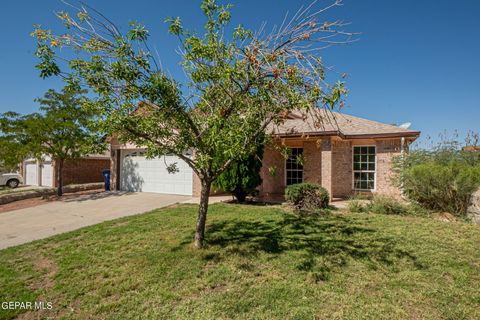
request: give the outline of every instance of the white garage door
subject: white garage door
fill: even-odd
[[[41,179],[41,185],[44,186],[52,187],[53,185],[53,170],[52,163],[50,162],[45,162],[42,164]]]
[[[177,157],[172,155],[168,155],[160,158],[147,159],[141,151],[126,150],[122,152],[121,178],[120,182],[122,190],[140,192],[149,192],[186,195],[192,195],[192,170],[184,161]],[[167,166],[175,162],[179,172],[169,173],[167,170]]]
[[[34,186],[38,185],[38,178],[37,163],[35,162],[27,162],[25,166],[25,184]]]

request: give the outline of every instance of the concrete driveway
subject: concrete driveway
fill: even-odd
[[[0,249],[6,248],[70,231],[105,221],[146,212],[158,208],[191,200],[191,196],[172,195],[149,193],[104,192],[86,195],[62,201],[57,201],[38,206],[7,212],[0,214]]]

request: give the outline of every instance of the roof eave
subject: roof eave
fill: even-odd
[[[297,133],[299,132],[291,133],[276,133],[272,134],[276,137],[281,138],[299,138],[308,136],[309,137],[331,136],[339,136],[343,138],[344,138],[344,135],[339,131],[324,131],[320,132],[309,132]]]
[[[417,139],[419,136],[421,132],[419,131],[409,131],[407,132],[396,132],[390,133],[368,134],[363,134],[345,135],[346,140],[347,139],[369,139],[388,138],[401,138],[403,137],[408,138],[406,137]]]
[[[397,138],[408,137],[414,140],[418,138],[421,132],[419,131],[397,132],[390,133],[368,134],[356,134],[346,135],[338,131],[325,131],[321,132],[315,132],[293,133],[278,133],[273,135],[279,138],[299,138],[308,136],[309,137],[334,136],[338,136],[344,139],[367,139],[390,138]]]

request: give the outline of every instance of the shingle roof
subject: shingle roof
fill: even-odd
[[[480,146],[467,146],[463,147],[463,150],[466,151],[480,151]]]
[[[403,136],[418,137],[421,132],[401,128],[397,126],[382,123],[361,118],[337,112],[327,111],[323,109],[308,112],[302,111],[296,111],[289,113],[285,121],[281,125],[269,125],[269,132],[281,136],[318,135],[338,135],[347,138],[378,137],[401,137]]]

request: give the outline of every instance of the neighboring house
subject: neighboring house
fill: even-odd
[[[345,198],[355,192],[363,192],[396,195],[401,194],[391,181],[392,173],[392,161],[393,157],[408,149],[408,145],[418,137],[420,132],[333,112],[320,111],[315,114],[290,113],[283,125],[270,127],[269,131],[274,135],[274,144],[291,148],[291,156],[286,160],[273,144],[265,148],[261,173],[263,181],[259,189],[259,196],[266,200],[283,196],[286,185],[303,182],[311,182],[320,184],[325,187],[333,198]],[[131,144],[121,144],[115,139],[111,139],[111,182],[113,189],[120,190],[177,194],[200,196],[200,181],[184,161],[173,155],[152,159],[146,159],[143,149]],[[166,166],[174,162],[178,164],[179,172],[173,174],[167,173]]]
[[[480,151],[480,146],[466,146],[462,148],[464,149],[462,150],[466,151],[470,151],[474,152],[476,151]]]
[[[63,171],[63,185],[100,182],[104,181],[102,171],[110,168],[110,158],[108,154],[100,154],[98,155],[92,155],[74,160],[65,160]],[[22,164],[22,174],[26,185],[53,187],[56,187],[56,162],[47,156],[45,156],[42,161],[35,159],[26,159]]]

